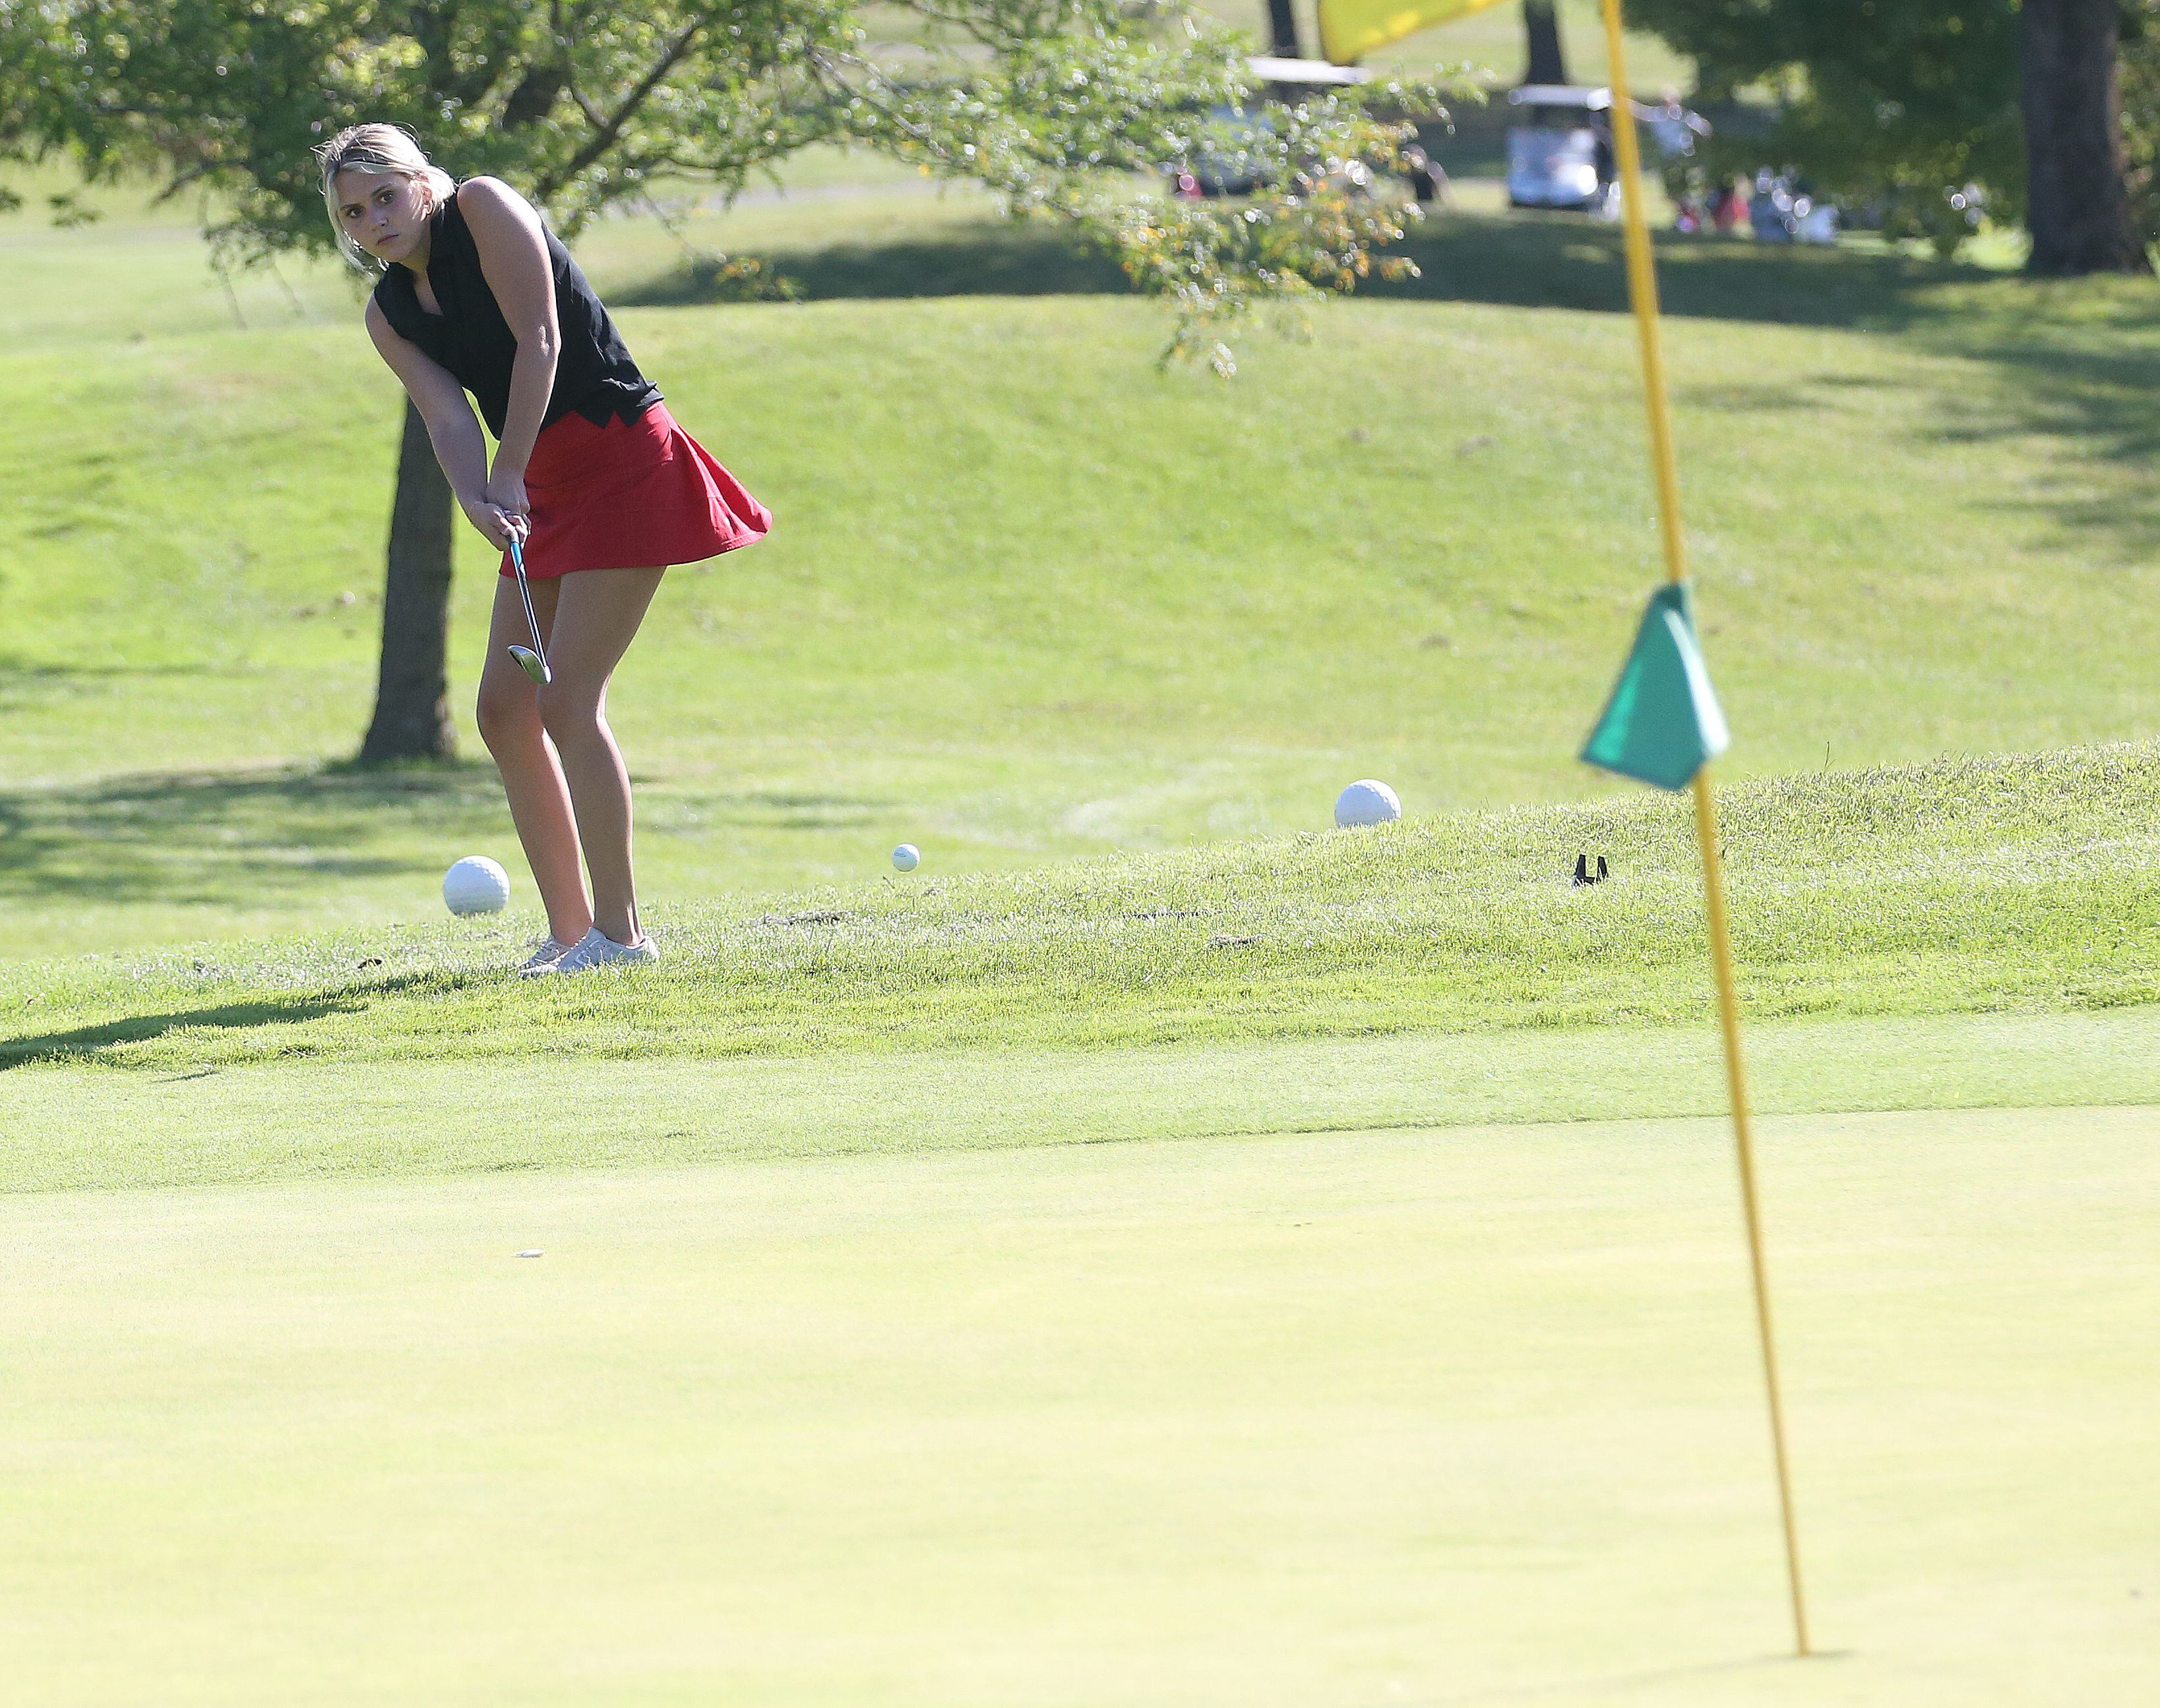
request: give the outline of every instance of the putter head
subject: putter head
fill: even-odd
[[[552,672],[544,659],[532,649],[512,644],[507,649],[513,658],[528,677],[537,685],[548,685],[552,680]]]

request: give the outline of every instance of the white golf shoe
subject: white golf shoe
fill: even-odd
[[[635,944],[626,945],[612,940],[595,926],[582,940],[553,963],[549,970],[564,974],[604,966],[625,966],[657,962],[660,953],[649,936],[641,936]]]
[[[554,972],[562,958],[573,952],[577,945],[565,944],[550,936],[542,939],[527,958],[517,970],[518,977],[540,976]]]

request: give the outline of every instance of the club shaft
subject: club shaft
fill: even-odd
[[[511,541],[511,550],[516,578],[535,648],[544,667],[548,662],[546,647],[539,629],[522,559],[521,543],[514,535]]]

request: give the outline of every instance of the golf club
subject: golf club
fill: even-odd
[[[517,584],[535,645],[530,649],[512,644],[507,648],[514,660],[537,685],[548,685],[552,680],[552,673],[533,608],[522,559],[521,539],[514,532],[510,538],[510,548]]]

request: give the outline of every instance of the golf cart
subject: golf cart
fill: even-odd
[[[1523,111],[1523,122],[1507,131],[1507,187],[1509,204],[1517,208],[1579,210],[1608,218],[1617,214],[1618,190],[1610,122],[1613,96],[1611,89],[1550,85],[1526,85],[1508,92],[1508,101]],[[1694,137],[1708,132],[1707,122],[1672,102],[1657,108],[1636,102],[1632,110],[1647,126],[1653,143],[1668,156],[1691,152]]]

